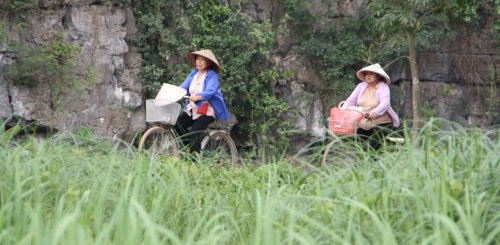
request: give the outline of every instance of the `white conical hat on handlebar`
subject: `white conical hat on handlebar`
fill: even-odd
[[[380,65],[380,64],[377,63],[372,65],[364,67],[356,72],[357,77],[363,82],[365,77],[364,72],[370,71],[368,72],[373,72],[379,75],[385,82],[388,86],[391,82],[391,80],[387,73],[386,73]]]
[[[165,105],[176,102],[183,98],[183,96],[187,94],[187,90],[178,86],[166,83],[163,83],[163,84],[160,90],[155,98],[154,103],[156,106],[160,106]]]

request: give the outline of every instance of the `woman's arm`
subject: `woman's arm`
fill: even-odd
[[[184,81],[180,86],[182,88],[186,89],[189,96],[189,88],[190,84],[192,81],[193,77],[197,72],[197,70],[195,69],[193,70],[189,73]]]
[[[366,85],[363,81],[362,83],[359,83],[350,95],[346,100],[348,103],[348,105],[355,106],[357,106],[357,101],[360,94],[364,87],[366,87]]]
[[[207,73],[206,81],[206,85],[204,90],[199,94],[197,95],[201,96],[203,101],[209,100],[214,96],[219,89],[218,74],[214,71]]]
[[[389,109],[390,105],[390,91],[389,86],[384,83],[381,83],[376,93],[377,98],[379,102],[378,106],[372,110],[376,115],[377,117],[383,114]]]

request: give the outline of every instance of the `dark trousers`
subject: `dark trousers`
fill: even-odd
[[[358,128],[357,133],[357,138],[362,141],[367,142],[372,149],[378,150],[382,144],[386,136],[391,134],[391,135],[396,133],[398,136],[397,128],[395,128],[390,124],[381,124],[368,130],[362,129],[363,128]]]
[[[190,146],[190,152],[200,152],[201,148],[201,141],[203,136],[204,136],[203,132],[206,130],[210,123],[214,122],[215,118],[211,116],[203,115],[194,120],[186,112],[182,112],[179,116],[175,128],[177,133],[180,137],[185,145]]]

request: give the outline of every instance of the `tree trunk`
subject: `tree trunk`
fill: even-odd
[[[417,138],[418,132],[420,125],[420,93],[419,74],[417,60],[417,55],[414,36],[413,32],[411,30],[407,30],[406,33],[409,52],[409,58],[410,68],[412,80],[412,109],[413,115],[412,138],[415,143]]]

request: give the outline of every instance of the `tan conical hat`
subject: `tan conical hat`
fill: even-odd
[[[376,63],[376,64],[371,65],[363,68],[357,71],[356,74],[358,78],[362,81],[364,81],[364,75],[363,73],[367,71],[373,72],[379,75],[384,79],[385,83],[389,85],[391,82],[391,80],[387,73],[386,73],[380,65],[381,64]]]
[[[201,50],[193,52],[188,53],[188,58],[195,66],[195,56],[198,55],[206,58],[213,62],[213,69],[218,73],[220,72],[221,68],[215,56],[212,52],[211,50],[207,49],[203,50]]]

